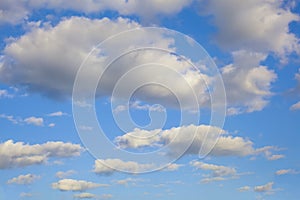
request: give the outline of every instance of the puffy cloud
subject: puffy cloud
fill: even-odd
[[[12,94],[8,94],[10,93],[6,90],[2,90],[1,88],[0,93],[0,98],[11,98],[14,96]]]
[[[137,173],[140,171],[144,171],[148,169],[150,169],[149,170],[153,168],[153,164],[141,164],[136,162],[130,161],[125,161],[118,159],[109,159],[103,160],[99,159],[97,160],[96,160],[94,165],[94,169],[93,171],[98,174],[109,175],[115,172],[115,169],[121,170],[121,171],[133,173]]]
[[[206,170],[210,171],[213,173],[209,175],[201,180],[202,183],[207,183],[215,181],[220,181],[228,179],[237,177],[237,172],[235,168],[219,165],[203,163],[204,162],[193,161],[189,164],[197,169]]]
[[[37,126],[42,126],[44,125],[44,121],[43,118],[37,117],[27,117],[29,118],[25,118],[24,121],[25,123],[30,124]]]
[[[163,171],[176,171],[181,167],[184,165],[173,163],[172,163],[170,164],[163,169]]]
[[[64,178],[68,177],[78,172],[75,171],[73,170],[69,170],[64,172],[62,171],[58,171],[55,176],[61,179]]]
[[[0,69],[0,80],[9,84],[18,84],[27,86],[28,90],[34,92],[38,92],[54,98],[67,98],[71,95],[76,74],[83,60],[88,56],[91,49],[105,39],[117,33],[134,28],[142,27],[137,23],[127,19],[119,18],[113,21],[107,18],[99,19],[90,19],[82,17],[72,17],[63,20],[55,26],[48,25],[34,28],[19,38],[6,45]],[[137,98],[143,101],[153,102],[173,106],[178,106],[178,102],[175,98],[174,93],[180,100],[182,107],[188,107],[195,104],[193,101],[194,91],[197,91],[198,102],[201,106],[208,102],[209,96],[206,86],[211,84],[212,78],[196,70],[187,62],[174,54],[158,51],[146,50],[136,51],[127,54],[117,59],[105,72],[104,78],[99,82],[99,86],[97,92],[98,96],[111,94],[117,81],[123,78],[123,82],[118,85],[120,90],[117,98],[121,98],[130,93],[132,87],[135,87],[137,83],[146,83],[150,82],[159,83],[166,87],[151,84],[140,88],[136,95]],[[163,32],[159,33],[143,31],[133,35],[128,34],[121,39],[115,39],[110,45],[105,47],[105,54],[103,49],[99,49],[103,54],[91,55],[86,65],[92,67],[82,72],[83,81],[80,86],[79,92],[85,93],[93,81],[99,79],[94,75],[105,68],[106,55],[114,56],[118,56],[124,53],[123,48],[129,50],[136,46],[156,46],[154,47],[174,51],[174,39],[165,35]],[[151,107],[134,104],[134,108],[158,110],[161,107]],[[136,66],[140,66],[146,63],[152,63],[151,65],[131,70]],[[162,74],[169,74],[163,78]],[[153,64],[154,61],[160,65]],[[121,71],[119,66],[122,66]],[[124,79],[124,72],[126,75]]]
[[[280,169],[282,170],[278,170],[274,173],[277,175],[281,175],[292,174],[299,174],[300,172],[297,171],[292,169]]]
[[[188,126],[176,127],[169,129],[164,130],[158,129],[147,131],[149,130],[144,130],[136,129],[132,132],[116,137],[115,142],[120,148],[140,148],[150,146],[160,146],[169,144],[169,151],[170,155],[174,154],[176,155],[185,148],[186,144],[190,142],[193,138],[193,142],[185,152],[185,154],[198,154],[201,148],[209,148],[210,146],[214,146],[209,155],[216,156],[244,156],[251,155],[256,153],[252,142],[244,139],[240,137],[235,137],[225,134],[226,132],[220,128],[204,125],[197,126],[193,125]],[[221,133],[220,137],[217,136]],[[209,137],[206,137],[206,133]]]
[[[85,190],[101,187],[106,187],[110,185],[104,184],[100,184],[86,181],[82,180],[66,179],[62,179],[55,183],[52,183],[52,188],[54,189],[58,189],[62,191],[87,191]]]
[[[235,168],[223,166],[221,165],[217,165],[204,163],[202,162],[195,161],[191,162],[191,165],[196,168],[199,169],[212,171],[213,172],[212,175],[216,177],[221,176],[232,176],[237,174],[235,173],[237,173]]]
[[[89,193],[81,193],[77,194],[74,194],[74,198],[79,199],[91,199],[96,197],[96,195]]]
[[[15,184],[26,185],[31,184],[36,180],[40,178],[41,177],[33,174],[27,174],[25,175],[21,175],[17,177],[11,179],[7,181],[7,184]]]
[[[60,9],[72,10],[84,13],[96,13],[107,10],[117,11],[120,15],[136,15],[148,20],[159,15],[171,15],[179,12],[185,7],[189,5],[194,0],[164,0],[166,1],[158,0],[144,0],[143,2],[137,1],[112,1],[108,0],[96,1],[90,1],[78,0],[71,3],[66,0],[46,0],[38,1],[30,0],[25,2],[21,2],[17,0],[5,0],[0,2],[0,14],[1,18],[0,23],[10,23],[14,24],[19,23],[28,18],[33,10],[43,9],[46,8],[51,9],[62,10]]]
[[[273,192],[273,188],[274,182],[270,182],[264,185],[256,186],[254,188],[255,193],[256,192],[272,193]]]
[[[265,53],[270,52],[274,52],[284,60],[286,56],[294,51],[300,53],[299,38],[297,38],[295,34],[291,33],[289,28],[289,24],[294,21],[299,21],[300,16],[292,12],[290,7],[284,6],[282,1],[268,0],[255,0],[244,2],[237,0],[227,0],[223,1],[214,0],[207,2],[203,1],[201,13],[207,15],[213,15],[214,23],[218,29],[217,40],[222,46],[233,50],[245,49],[246,50]]]
[[[251,187],[249,186],[245,186],[238,188],[238,191],[243,192],[252,190],[251,189]]]
[[[260,63],[265,57],[265,55],[258,53],[253,53],[245,51],[238,51],[233,53],[234,61],[233,63],[226,66],[221,69],[226,92],[227,99],[229,107],[227,113],[230,115],[241,114],[239,113],[258,111],[262,110],[268,103],[268,99],[272,96],[271,88],[271,84],[276,80],[277,76],[272,69],[271,71],[265,66],[260,65]]]
[[[19,167],[23,167],[36,164],[41,164],[46,162],[50,158],[61,158],[66,157],[64,158],[75,156],[79,156],[82,150],[83,150],[81,146],[77,144],[68,143],[60,142],[49,142],[42,144],[37,144],[33,145],[25,144],[22,142],[16,142],[9,140],[3,143],[0,143],[0,169],[3,169]]]
[[[275,154],[272,152],[276,151],[280,151],[282,149],[272,146],[267,146],[260,148],[256,149],[256,154],[263,154],[268,160],[272,161],[284,158],[285,156],[286,155],[280,154]]]

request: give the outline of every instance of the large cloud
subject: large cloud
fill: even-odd
[[[219,44],[232,50],[244,49],[250,51],[266,53],[273,52],[283,59],[285,59],[285,56],[295,51],[300,53],[299,40],[294,33],[290,33],[289,24],[294,21],[299,21],[300,17],[296,14],[291,12],[291,8],[283,5],[282,1],[268,0],[254,0],[250,1],[230,0],[221,1],[215,0],[207,2],[203,1],[206,5],[202,4],[201,11],[202,14],[212,15],[214,19],[214,23],[218,29],[218,33],[217,37]]]
[[[32,0],[25,1],[11,0],[5,0],[0,2],[0,23],[10,23],[14,24],[19,23],[28,18],[33,10],[46,9],[44,8],[60,10],[64,9],[76,11],[84,13],[96,13],[107,10],[117,11],[120,15],[134,15],[139,16],[147,20],[151,19],[159,15],[170,15],[175,14],[179,12],[185,7],[189,5],[194,0],[155,0],[133,1],[119,1],[103,0],[99,1],[89,0],[77,0],[72,2],[65,0],[42,0],[38,1]]]
[[[170,155],[179,155],[183,150],[184,155],[195,154],[199,154],[200,150],[209,150],[212,148],[209,154],[211,156],[245,156],[263,154],[269,159],[273,156],[278,156],[271,153],[278,148],[270,146],[256,149],[255,150],[253,142],[247,139],[241,137],[228,135],[226,131],[219,128],[206,125],[190,125],[188,126],[174,127],[170,129],[162,130],[163,129],[147,130],[135,129],[135,130],[115,138],[115,142],[120,148],[127,149],[134,149],[146,147],[160,147],[168,144],[168,151]],[[192,138],[192,142],[187,150],[185,148],[190,142]]]
[[[255,151],[253,147],[253,143],[240,137],[236,137],[228,136],[224,135],[225,131],[216,127],[214,127],[203,125],[198,126],[192,125],[188,125],[190,126],[185,126],[163,130],[159,129],[150,131],[137,129],[122,136],[117,137],[115,141],[118,146],[122,148],[138,148],[150,146],[160,146],[170,144],[169,147],[170,154],[177,153],[177,151],[181,151],[186,145],[185,143],[189,142],[191,138],[195,138],[190,146],[186,151],[185,154],[198,154],[201,148],[205,148],[210,145],[216,143],[214,147],[211,152],[211,155],[218,156],[224,156],[228,155],[239,156],[244,156],[252,154]],[[217,136],[220,132],[224,134],[216,142],[214,137],[206,137],[207,132],[209,136]]]
[[[7,45],[4,50],[4,55],[1,61],[0,70],[0,80],[6,83],[16,85],[24,85],[31,91],[38,92],[54,98],[58,98],[71,97],[75,77],[80,65],[93,47],[108,37],[125,30],[140,27],[140,25],[127,19],[119,18],[117,20],[103,19],[89,19],[81,17],[72,17],[62,21],[56,26],[45,26],[34,28],[29,32]],[[184,106],[188,106],[196,104],[192,102],[194,93],[196,90],[199,103],[203,104],[207,103],[209,98],[206,85],[211,83],[211,78],[194,69],[189,63],[175,55],[161,50],[145,50],[131,52],[115,60],[115,62],[111,64],[101,80],[98,88],[97,95],[106,95],[111,93],[118,80],[124,80],[119,84],[120,90],[118,98],[132,92],[130,89],[141,83],[158,83],[165,86],[166,88],[153,84],[147,85],[139,89],[137,96],[143,100],[156,101],[174,106],[179,106],[174,94],[180,99],[180,103]],[[106,54],[111,55],[120,56],[124,50],[135,46],[149,46],[174,51],[174,39],[164,35],[164,32],[155,32],[141,31],[138,33],[132,34],[128,34],[122,38],[111,42],[109,46],[105,46],[105,55],[101,55],[100,51],[97,55],[91,55],[89,61],[85,64],[90,67],[82,74],[83,80],[80,84],[81,91],[85,92],[95,78],[97,81],[99,77],[95,77],[96,71],[104,72],[105,62],[107,58]],[[140,66],[146,63],[153,63],[142,68],[132,68],[135,66]]]
[[[81,146],[77,144],[58,142],[49,142],[42,144],[37,144],[33,145],[25,144],[22,142],[14,142],[11,140],[9,140],[0,144],[0,169],[3,169],[19,167],[23,167],[36,164],[41,164],[46,162],[50,158],[64,158],[68,157],[79,156],[82,150],[83,150]]]

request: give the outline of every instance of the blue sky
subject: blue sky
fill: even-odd
[[[300,23],[300,4],[296,1],[255,0],[247,1],[232,0],[216,1],[191,0],[99,1],[95,0],[59,1],[8,0],[0,2],[0,125],[0,199],[120,199],[211,199],[268,199],[272,200],[299,199],[300,165],[299,155],[300,105]]]

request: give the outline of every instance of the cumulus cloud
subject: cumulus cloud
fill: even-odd
[[[274,173],[277,175],[281,175],[292,174],[299,174],[300,172],[293,169],[280,169],[282,170],[278,170]]]
[[[265,193],[269,193],[269,194],[274,192],[273,186],[274,184],[274,182],[270,182],[264,185],[255,186],[254,189],[255,192]]]
[[[81,193],[77,194],[74,194],[73,197],[77,199],[91,199],[96,197],[96,195],[89,193]]]
[[[134,15],[139,16],[147,20],[151,19],[159,15],[171,15],[175,14],[179,12],[185,7],[191,4],[192,0],[164,0],[166,1],[158,0],[144,0],[143,2],[137,1],[112,1],[108,0],[96,1],[84,1],[80,0],[75,2],[70,3],[69,1],[65,0],[36,1],[30,0],[26,2],[20,2],[16,0],[5,0],[0,3],[1,13],[1,18],[0,23],[10,23],[14,24],[19,23],[26,19],[30,16],[32,11],[44,8],[59,10],[63,9],[76,11],[84,13],[96,13],[107,10],[117,11],[120,15]]]
[[[24,121],[25,123],[30,124],[37,126],[43,126],[44,124],[44,119],[39,117],[27,117],[29,118],[25,118]]]
[[[41,177],[33,174],[27,174],[25,175],[21,175],[17,177],[10,179],[7,181],[7,184],[15,184],[26,185],[31,184],[35,181]]]
[[[37,144],[33,145],[25,144],[22,142],[16,142],[9,140],[3,143],[0,143],[0,169],[6,169],[10,168],[23,167],[36,164],[41,164],[46,162],[50,158],[64,158],[76,156],[79,156],[82,150],[83,150],[81,146],[77,144],[68,143],[60,142],[49,142],[42,144]]]
[[[197,169],[199,169],[213,172],[205,178],[204,178],[200,181],[203,183],[207,183],[215,181],[220,181],[237,177],[237,172],[235,168],[220,165],[210,164],[205,163],[203,162],[193,161],[189,164]]]
[[[223,1],[213,0],[208,2],[202,1],[200,8],[201,9],[200,13],[206,15],[212,15],[216,26],[218,30],[217,36],[217,40],[220,45],[233,51],[243,49],[253,52],[259,52],[264,53],[273,52],[279,56],[284,61],[286,56],[294,51],[300,54],[299,38],[294,34],[290,32],[289,24],[294,21],[299,21],[300,17],[296,13],[292,13],[291,8],[287,6],[284,6],[282,1],[255,0],[244,2],[237,0],[227,0]]]
[[[63,172],[65,171],[58,171],[55,176],[61,179],[64,178],[65,178],[77,173],[77,172],[73,170],[69,170],[67,171]]]
[[[149,169],[149,170],[153,168],[153,164],[141,164],[136,162],[130,161],[125,161],[118,159],[107,159],[103,160],[99,159],[97,160],[96,160],[94,165],[94,169],[93,171],[98,174],[106,175],[110,175],[115,172],[115,169],[121,170],[121,171],[133,173],[137,173],[140,171],[144,171]]]
[[[62,191],[87,191],[85,190],[101,187],[106,187],[110,185],[105,184],[101,184],[90,182],[83,180],[66,179],[62,179],[55,183],[52,183],[52,188],[54,189],[58,189]]]
[[[4,83],[25,85],[30,92],[37,92],[55,98],[66,98],[71,96],[76,74],[83,60],[88,56],[91,49],[105,39],[117,33],[134,28],[142,27],[139,24],[128,19],[119,18],[115,20],[111,20],[107,18],[99,19],[90,19],[82,17],[73,17],[63,20],[55,26],[48,25],[34,28],[5,46],[3,59],[1,61],[0,78]],[[143,101],[165,104],[178,107],[178,103],[173,94],[176,94],[182,106],[187,107],[193,105],[194,91],[197,91],[198,102],[202,105],[208,102],[207,84],[211,84],[211,77],[193,69],[191,65],[183,59],[180,59],[174,54],[158,51],[144,50],[142,51],[135,51],[121,57],[111,64],[104,77],[99,83],[100,86],[97,91],[98,96],[111,94],[115,85],[125,72],[146,63],[152,63],[151,65],[141,68],[136,68],[126,75],[125,83],[120,83],[120,93],[117,97],[123,97],[130,92],[130,89],[140,82],[145,83],[151,82],[160,83],[169,89],[156,85],[148,85],[140,88],[136,94],[139,99]],[[87,65],[90,66],[89,70],[84,70],[82,74],[83,81],[80,86],[79,92],[86,92],[93,80],[98,80],[99,77],[95,77],[95,73],[105,69],[107,57],[106,54],[113,56],[118,56],[124,53],[122,49],[130,50],[135,47],[146,46],[156,46],[154,47],[174,51],[174,39],[167,36],[162,32],[160,33],[142,31],[133,35],[128,34],[118,41],[115,41],[104,49],[100,49],[101,53],[95,55],[91,55]],[[135,103],[134,106],[140,109],[161,109],[158,107],[144,107]],[[169,74],[162,79],[162,74]],[[160,65],[153,64],[154,61]]]
[[[221,69],[223,79],[226,91],[227,100],[229,105],[227,113],[229,115],[234,115],[246,112],[260,111],[269,103],[269,99],[272,95],[271,88],[271,84],[276,80],[277,76],[273,70],[268,69],[268,67],[260,65],[260,62],[265,59],[265,55],[258,53],[253,53],[245,51],[237,51],[233,53],[234,61],[232,64],[227,65]]]
[[[137,182],[141,182],[145,181],[141,179],[127,178],[125,179],[123,179],[115,181],[116,183],[116,184],[128,186],[129,184],[134,185],[138,184],[137,183]]]
[[[185,152],[185,154],[198,154],[201,148],[208,148],[214,146],[210,153],[211,156],[245,156],[255,154],[257,153],[253,146],[252,142],[241,137],[234,137],[226,134],[226,131],[219,128],[205,125],[196,126],[194,125],[188,125],[190,126],[175,127],[168,129],[164,130],[158,129],[147,131],[149,130],[144,130],[136,129],[132,132],[116,137],[115,142],[120,148],[139,148],[151,146],[160,146],[169,144],[169,151],[170,155],[174,154],[176,155],[180,152],[185,149],[186,143],[189,143],[193,138],[193,141],[189,148]],[[220,137],[217,136],[221,133]],[[208,137],[205,137],[207,133]]]

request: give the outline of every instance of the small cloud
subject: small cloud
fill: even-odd
[[[254,189],[255,192],[263,193],[272,194],[274,191],[273,187],[274,183],[275,182],[270,182],[264,185],[255,186]]]
[[[91,199],[96,197],[96,195],[89,193],[78,193],[80,194],[75,194],[73,197],[77,199]]]
[[[47,125],[49,126],[47,127],[53,128],[51,127],[55,127],[55,123],[51,123]]]
[[[69,170],[64,172],[62,171],[57,172],[55,176],[61,179],[64,178],[68,177],[74,174],[76,174],[76,171],[72,170]]]
[[[25,119],[24,118],[24,122],[28,124],[31,124],[37,126],[42,126],[44,125],[44,121],[43,118],[33,117],[29,117]]]
[[[65,179],[63,179],[55,183],[52,183],[52,187],[53,189],[57,189],[61,191],[87,191],[85,190],[101,187],[106,187],[110,185],[105,184],[101,184],[90,182],[83,180]]]
[[[277,175],[281,175],[292,174],[299,174],[300,172],[297,171],[292,169],[280,169],[282,170],[278,170],[274,173]]]
[[[295,111],[296,110],[300,110],[300,101],[294,104],[290,107],[290,110]]]
[[[7,181],[7,184],[12,184],[27,185],[31,184],[36,180],[40,178],[41,177],[36,175],[30,174],[26,174],[28,175],[21,175],[17,177],[11,179]]]
[[[52,117],[57,117],[64,116],[68,115],[68,114],[61,111],[57,111],[59,112],[55,112],[47,114],[47,116]]]
[[[101,197],[101,199],[110,199],[114,196],[111,194],[103,194]]]
[[[250,191],[251,189],[252,188],[248,186],[245,186],[238,188],[238,191],[243,192]]]

